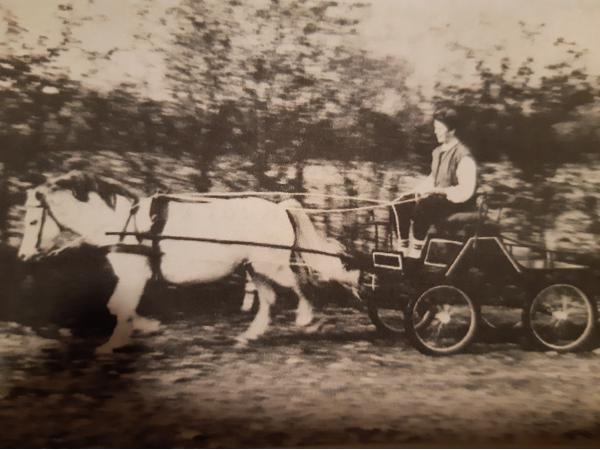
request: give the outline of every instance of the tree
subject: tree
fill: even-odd
[[[199,2],[186,1],[174,11],[181,23],[180,30],[176,37],[177,51],[171,61],[170,70],[174,96],[183,100],[187,105],[186,109],[197,117],[206,117],[199,125],[206,130],[211,122],[209,117],[223,115],[222,105],[229,104],[229,111],[238,110],[245,119],[239,125],[244,127],[243,133],[252,144],[251,151],[259,173],[265,172],[268,155],[281,146],[299,158],[306,144],[311,127],[346,113],[344,97],[350,95],[339,87],[351,51],[345,39],[351,36],[358,22],[357,11],[365,5],[357,3],[340,5],[336,3],[306,0],[269,1],[244,3],[235,1],[219,2],[206,0]],[[204,136],[210,135],[208,131],[202,131]]]
[[[591,149],[591,143],[569,148],[562,145],[561,124],[572,122],[580,113],[581,108],[598,101],[598,91],[592,84],[580,59],[586,50],[579,49],[576,43],[558,37],[553,45],[562,50],[562,59],[541,69],[533,56],[517,62],[507,56],[503,56],[499,69],[492,70],[489,64],[490,56],[481,57],[476,66],[479,84],[468,88],[450,84],[438,84],[438,94],[435,101],[438,106],[457,106],[465,122],[466,139],[470,141],[483,159],[494,159],[506,154],[528,172],[534,172],[540,168],[540,160],[548,163],[572,159],[575,153]],[[527,32],[530,39],[535,39],[536,33]],[[525,33],[529,29],[526,24],[521,23]],[[461,49],[472,53],[473,49]]]

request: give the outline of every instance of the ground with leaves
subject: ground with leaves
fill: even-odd
[[[560,355],[525,351],[510,343],[479,343],[470,353],[446,358],[425,357],[401,342],[395,343],[378,338],[366,315],[352,309],[337,307],[323,311],[331,320],[320,333],[307,335],[294,328],[290,309],[280,309],[269,336],[243,350],[232,347],[232,338],[246,326],[250,317],[242,314],[204,314],[167,321],[158,334],[136,338],[136,344],[124,353],[98,359],[92,355],[94,339],[75,338],[62,329],[51,339],[49,329],[38,331],[10,322],[0,322],[1,346],[0,422],[2,426],[1,446],[116,447],[333,446],[524,445],[592,445],[600,439],[598,394],[594,381],[600,368],[598,353]]]

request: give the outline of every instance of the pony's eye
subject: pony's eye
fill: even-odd
[[[38,220],[33,220],[30,222],[30,226],[31,224],[32,226],[37,224],[38,222]]]

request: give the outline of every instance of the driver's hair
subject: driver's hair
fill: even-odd
[[[455,131],[460,128],[460,120],[456,110],[448,108],[443,108],[445,109],[440,109],[435,112],[433,116],[433,119],[446,125],[449,130],[453,130]]]

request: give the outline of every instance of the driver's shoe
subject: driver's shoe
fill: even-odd
[[[417,259],[421,258],[421,256],[423,249],[425,241],[423,240],[411,239],[408,254],[405,255],[409,258]]]

